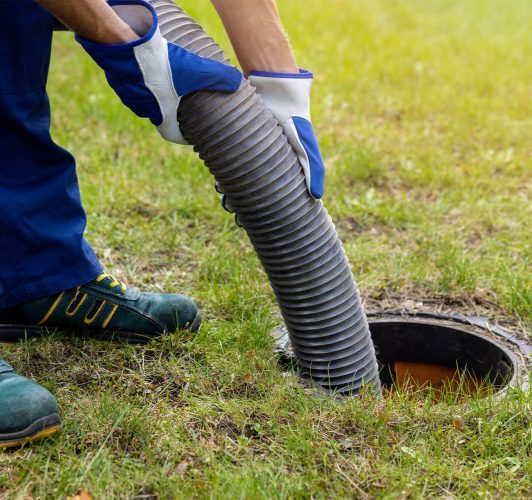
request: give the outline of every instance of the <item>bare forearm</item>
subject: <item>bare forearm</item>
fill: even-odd
[[[138,38],[137,34],[123,21],[122,21],[108,5],[105,0],[36,0],[39,4],[50,12],[73,31],[82,37],[96,42],[109,44],[114,43],[124,43],[132,41]]]
[[[211,0],[219,15],[227,32],[243,70],[246,75],[254,70],[278,72],[297,72],[297,65],[287,37],[282,26],[276,7],[275,0]]]

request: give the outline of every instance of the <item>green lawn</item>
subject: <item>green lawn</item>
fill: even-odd
[[[467,404],[447,399],[441,402],[398,394],[379,402],[368,396],[340,403],[313,395],[277,366],[268,332],[279,321],[275,299],[245,234],[221,208],[209,173],[191,150],[162,142],[155,130],[125,109],[107,86],[104,76],[66,32],[56,37],[50,83],[55,139],[76,154],[84,201],[89,217],[88,237],[107,269],[131,284],[152,291],[177,291],[195,296],[204,310],[205,324],[198,336],[177,334],[142,348],[60,337],[0,347],[1,357],[57,394],[64,420],[63,433],[36,446],[0,453],[0,498],[62,498],[85,486],[95,498],[132,497],[296,498],[349,497],[529,497],[532,490],[531,432],[532,394],[516,391],[501,401],[471,397]],[[530,191],[532,119],[531,0],[405,0],[394,2],[387,0],[280,0],[280,9],[301,65],[315,71],[313,114],[328,170],[325,203],[336,223],[369,309],[396,306],[409,298],[430,308],[442,307],[501,318],[521,335],[531,326]],[[187,0],[180,3],[228,50],[228,41],[208,1]],[[462,415],[466,426],[456,429],[452,421]]]

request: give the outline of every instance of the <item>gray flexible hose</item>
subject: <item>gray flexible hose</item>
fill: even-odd
[[[248,235],[266,271],[282,312],[298,361],[300,373],[325,388],[342,393],[355,393],[366,383],[379,393],[380,387],[376,358],[367,322],[346,255],[331,219],[321,202],[311,198],[307,191],[301,166],[281,129],[247,80],[243,80],[241,87],[235,94],[199,92],[182,100],[178,115],[180,126],[185,138],[193,145],[226,195]],[[165,38],[199,55],[228,63],[221,50],[199,25],[170,0],[149,0],[158,13],[161,32]]]

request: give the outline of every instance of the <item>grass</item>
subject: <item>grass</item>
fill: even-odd
[[[278,368],[267,332],[278,322],[275,299],[245,234],[221,208],[208,171],[190,150],[163,143],[149,125],[131,115],[109,89],[102,74],[66,33],[56,37],[50,83],[54,138],[77,156],[84,203],[90,219],[87,235],[107,269],[134,285],[152,291],[180,291],[198,298],[207,320],[198,336],[177,334],[142,348],[58,337],[1,347],[1,354],[21,372],[43,384],[58,396],[65,424],[63,434],[35,446],[0,454],[0,497],[62,498],[86,487],[95,498],[138,497],[320,498],[325,497],[529,497],[531,489],[531,391],[513,391],[501,400],[472,395],[467,402],[398,393],[379,402],[369,395],[341,403],[312,394]],[[393,306],[410,299],[427,307],[448,307],[504,320],[520,333],[531,325],[530,200],[531,66],[526,64],[532,47],[528,24],[532,9],[528,0],[470,0],[466,2],[426,0],[355,2],[350,0],[306,1],[281,0],[278,4],[301,65],[315,70],[313,114],[328,170],[325,203],[336,222],[369,309]],[[181,3],[228,50],[229,45],[210,3],[187,0]]]

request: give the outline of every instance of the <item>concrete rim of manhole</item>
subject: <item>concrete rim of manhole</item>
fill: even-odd
[[[527,388],[530,382],[530,373],[532,365],[532,344],[523,338],[481,316],[470,316],[460,313],[443,313],[432,311],[409,311],[402,309],[394,309],[377,312],[368,312],[367,316],[381,369],[381,380],[384,385],[389,385],[391,381],[386,379],[388,370],[384,369],[395,359],[406,358],[412,361],[430,363],[463,368],[481,377],[485,377],[497,388],[493,395],[500,397],[513,387]],[[276,350],[282,364],[295,367],[295,357],[285,325],[281,324],[271,332],[275,340]]]

